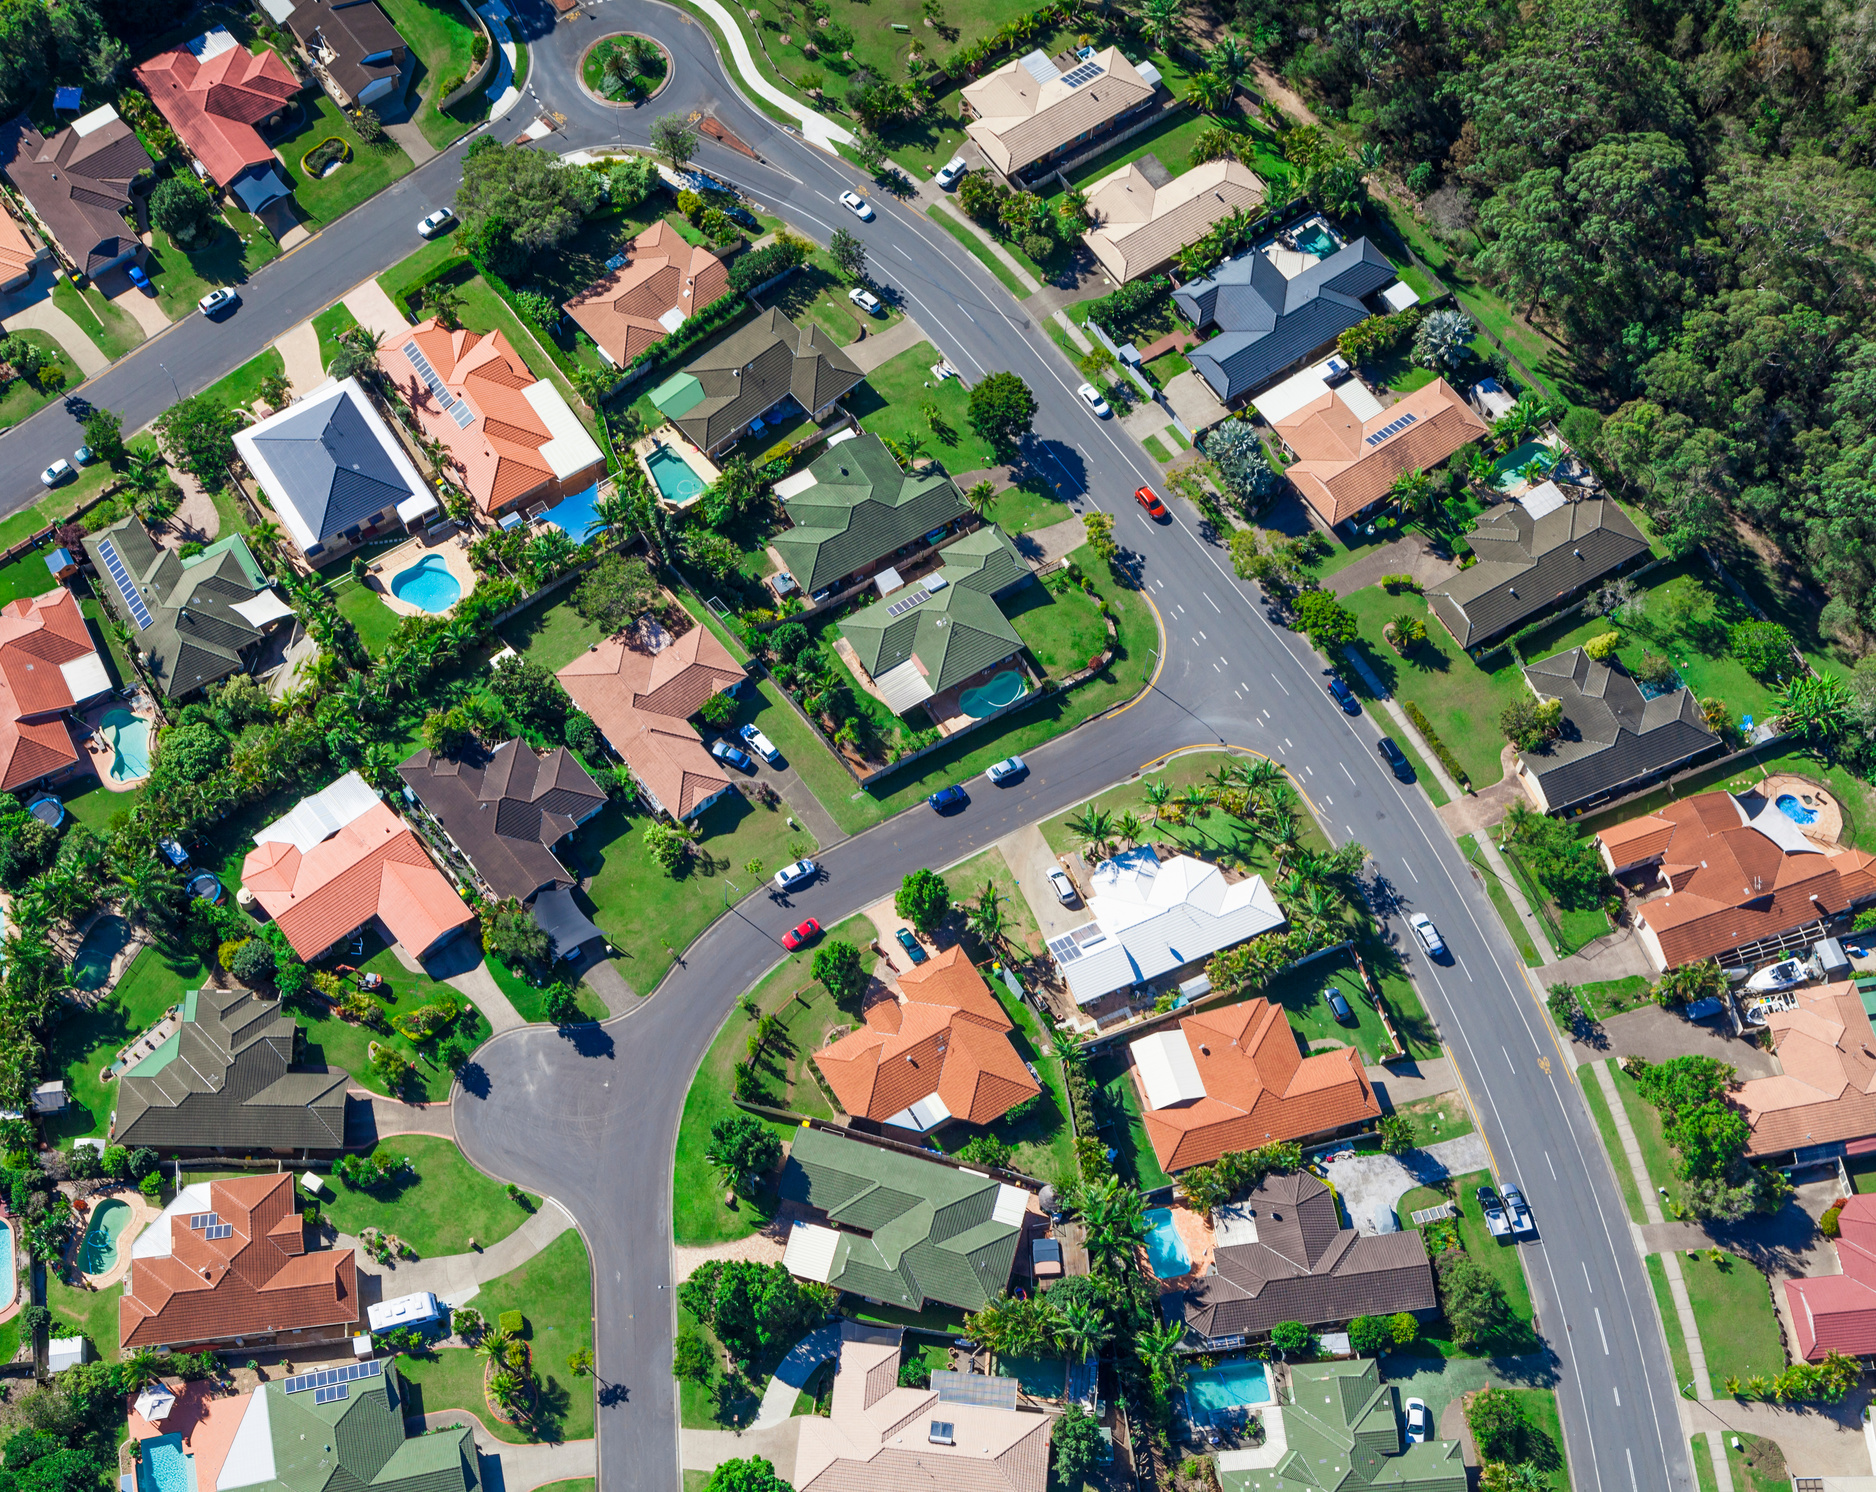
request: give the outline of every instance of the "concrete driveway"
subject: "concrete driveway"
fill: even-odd
[[[1415,1187],[1432,1185],[1448,1176],[1461,1175],[1489,1168],[1489,1154],[1482,1138],[1476,1132],[1399,1155],[1353,1154],[1327,1162],[1324,1169],[1342,1199],[1350,1221],[1359,1233],[1372,1234],[1379,1232],[1374,1222],[1379,1210],[1392,1210],[1402,1196]]]
[[[1045,941],[1092,921],[1093,917],[1084,899],[1078,896],[1075,906],[1063,906],[1046,880],[1048,870],[1062,866],[1062,862],[1049,847],[1038,825],[1033,823],[997,842],[1035,918]]]
[[[1709,1056],[1735,1067],[1741,1080],[1776,1075],[1780,1070],[1772,1053],[1749,1041],[1733,1036],[1725,1019],[1700,1023],[1691,1022],[1658,1007],[1646,1006],[1611,1017],[1597,1028],[1585,1029],[1574,1043],[1579,1062],[1607,1057],[1638,1056],[1655,1063],[1688,1053]]]

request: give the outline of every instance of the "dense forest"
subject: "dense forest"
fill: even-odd
[[[85,85],[109,94],[131,64],[151,54],[159,37],[179,23],[192,7],[188,0],[0,0],[0,119],[10,119],[31,104],[39,93],[57,84]]]
[[[1674,546],[1729,539],[1736,518],[1771,536],[1827,599],[1820,626],[1845,658],[1876,650],[1876,329],[1872,329],[1872,239],[1876,237],[1876,6],[1864,0],[1304,0],[1237,0],[1236,21],[1265,59],[1324,113],[1351,126],[1385,158],[1433,235],[1519,312],[1572,348],[1574,388],[1606,414],[1599,453]],[[1865,665],[1856,692],[1876,704],[1876,671]]]

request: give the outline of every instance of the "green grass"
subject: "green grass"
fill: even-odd
[[[388,136],[371,145],[363,141],[323,89],[306,89],[296,99],[305,115],[301,128],[273,143],[308,229],[326,226],[379,192],[413,168],[409,156]],[[326,139],[336,137],[351,148],[351,156],[328,177],[312,177],[302,167],[302,157]]]
[[[1690,1459],[1696,1473],[1699,1492],[1718,1492],[1718,1485],[1710,1448],[1711,1443],[1707,1434],[1703,1433],[1690,1437]]]
[[[1087,667],[1104,650],[1107,639],[1105,623],[1098,605],[1077,586],[1069,585],[1066,575],[1058,575],[1049,583],[1030,583],[1003,600],[1003,610],[1044,674],[1059,679]]]
[[[1735,1492],[1784,1492],[1791,1486],[1791,1479],[1781,1446],[1772,1439],[1744,1433],[1736,1434],[1742,1448],[1734,1449],[1735,1432],[1727,1431],[1722,1436]]]
[[[523,1019],[532,1023],[545,1023],[548,1019],[545,1008],[545,988],[512,970],[498,957],[487,955],[484,962],[497,985]],[[605,1002],[583,981],[575,984],[574,997],[582,1016],[590,1020],[603,1020],[611,1014]],[[559,971],[572,977],[564,967]]]
[[[1607,935],[1612,930],[1607,915],[1599,908],[1571,908],[1563,906],[1551,891],[1547,883],[1541,881],[1532,873],[1515,846],[1501,846],[1501,853],[1518,881],[1527,901],[1543,923],[1553,946],[1561,957],[1575,954],[1592,941]]]
[[[378,284],[395,300],[439,267],[453,260],[460,260],[466,268],[470,262],[464,257],[466,252],[456,238],[458,225],[453,223],[408,256],[379,275]]]
[[[122,1283],[96,1291],[64,1284],[55,1271],[47,1270],[45,1278],[46,1303],[54,1318],[49,1336],[80,1335],[89,1338],[94,1348],[94,1360],[115,1362],[119,1348],[118,1304],[122,1294]]]
[[[1001,850],[992,847],[943,873],[955,908],[975,901],[988,881],[1001,897],[1006,939],[1017,959],[1044,952],[1044,941],[1031,908]],[[956,914],[963,941],[974,962],[980,965],[998,958],[997,951],[983,946],[974,933],[962,928],[962,913]]]
[[[144,333],[135,318],[91,287],[82,293],[62,274],[55,281],[51,296],[54,305],[71,317],[84,331],[100,352],[113,362],[144,341]]]
[[[1514,945],[1528,967],[1540,967],[1544,961],[1498,876],[1482,855],[1475,836],[1469,834],[1458,836],[1457,843],[1482,882]]]
[[[28,551],[0,569],[0,606],[15,599],[40,596],[60,588],[58,582],[52,578],[46,562],[50,550]]]
[[[1767,1277],[1746,1258],[1723,1250],[1717,1262],[1707,1253],[1681,1253],[1679,1260],[1715,1392],[1722,1392],[1728,1379],[1763,1375],[1769,1379],[1788,1365]]]
[[[500,640],[552,671],[564,666],[604,637],[600,628],[582,618],[570,601],[572,586],[526,608],[499,628]]]
[[[1396,1115],[1408,1121],[1413,1127],[1417,1144],[1422,1147],[1461,1137],[1474,1131],[1475,1127],[1462,1095],[1457,1092],[1449,1092],[1402,1106],[1394,1110]]]
[[[144,801],[144,788],[138,788],[125,792],[113,792],[103,786],[96,777],[79,778],[75,783],[61,787],[60,791],[67,811],[75,821],[84,825],[102,838],[108,838],[119,815],[125,815]],[[120,679],[126,676],[120,672]]]
[[[1586,1064],[1578,1069],[1578,1080],[1585,1104],[1598,1129],[1631,1220],[1639,1224],[1647,1221],[1639,1190],[1600,1082]]]
[[[1546,1389],[1513,1389],[1507,1389],[1521,1404],[1532,1433],[1529,1438],[1535,1442],[1539,1453],[1532,1458],[1546,1475],[1549,1492],[1572,1492],[1559,1413],[1554,1391]]]
[[[1470,1353],[1454,1345],[1448,1355],[1506,1356],[1531,1352],[1536,1346],[1531,1298],[1522,1267],[1520,1249],[1494,1241],[1475,1195],[1479,1186],[1495,1184],[1489,1170],[1453,1178],[1451,1197],[1460,1212],[1455,1222],[1463,1248],[1503,1290],[1513,1319],[1511,1326]],[[1404,1226],[1411,1226],[1410,1215],[1415,1208],[1431,1204],[1431,1192],[1424,1200],[1419,1189],[1402,1198],[1399,1207]]]
[[[262,382],[271,376],[284,374],[284,358],[277,348],[269,346],[257,355],[204,390],[203,394],[230,409],[250,406],[258,397]]]
[[[384,9],[418,60],[409,86],[413,95],[423,100],[412,116],[426,140],[440,151],[467,128],[465,121],[439,112],[437,106],[445,92],[443,85],[450,80],[467,77],[474,69],[472,58],[473,32],[460,7],[440,0],[385,0]]]
[[[1163,464],[1169,463],[1175,458],[1174,453],[1168,451],[1156,436],[1150,434],[1142,438],[1142,445],[1155,460]]]
[[[107,659],[106,670],[114,688],[125,688],[136,676],[124,651],[124,645],[107,624],[107,615],[101,601],[94,595],[80,598],[80,609],[104,643],[104,654]],[[125,810],[142,801],[144,789],[138,786],[129,792],[112,795],[120,800],[117,807]],[[104,817],[107,824],[116,810],[104,810]]]
[[[1039,478],[1031,477],[1022,482],[1005,488],[993,497],[983,513],[983,518],[1011,536],[1051,526],[1072,517],[1072,512],[1049,485]]]
[[[947,378],[933,388],[930,370],[941,356],[928,341],[899,354],[867,375],[867,380],[848,396],[847,407],[869,432],[889,437],[907,449],[915,442],[955,476],[998,464],[990,445],[972,429],[968,419],[968,398],[959,380]],[[936,418],[928,418],[923,409],[928,403],[936,407]]]
[[[1085,190],[1095,182],[1150,153],[1171,173],[1178,176],[1191,168],[1193,152],[1201,135],[1221,126],[1250,144],[1255,156],[1251,168],[1263,179],[1283,163],[1275,134],[1260,121],[1253,123],[1235,115],[1214,118],[1188,109],[1172,112],[1162,123],[1123,142],[1072,172],[1070,183]]]
[[[1659,1198],[1661,1188],[1666,1187],[1669,1195],[1662,1202],[1663,1212],[1671,1217],[1677,1216],[1683,1201],[1683,1185],[1676,1172],[1675,1154],[1665,1137],[1660,1113],[1642,1098],[1633,1080],[1612,1060],[1608,1065],[1637,1140],[1650,1186]],[[1611,1150],[1611,1161],[1620,1170],[1629,1168],[1626,1154],[1618,1142]]]
[[[1140,1098],[1123,1054],[1109,1054],[1089,1060],[1089,1079],[1097,1094],[1096,1108],[1099,1141],[1119,1152],[1113,1161],[1116,1172],[1124,1180],[1145,1191],[1165,1186],[1172,1180],[1159,1163],[1142,1118]]]
[[[1646,977],[1637,975],[1614,980],[1576,986],[1578,997],[1593,1018],[1599,1021],[1653,1003],[1649,997],[1650,982]]]
[[[423,1357],[400,1359],[399,1371],[422,1390],[410,1412],[432,1413],[446,1409],[465,1409],[476,1414],[496,1437],[510,1443],[590,1439],[594,1432],[595,1379],[575,1377],[566,1366],[571,1353],[593,1347],[592,1276],[585,1246],[577,1230],[569,1229],[526,1263],[482,1287],[472,1304],[490,1322],[505,1310],[522,1310],[526,1323],[522,1335],[532,1349],[535,1375],[542,1388],[542,1412],[535,1427],[521,1429],[499,1423],[488,1412],[482,1390],[483,1360],[471,1349],[451,1348]]]
[[[338,334],[357,324],[355,317],[343,302],[337,302],[313,318],[313,324],[318,340],[318,354],[322,370],[328,366],[338,350]]]
[[[1692,1366],[1678,1312],[1673,1300],[1662,1257],[1651,1253],[1644,1258],[1669,1352],[1677,1388],[1689,1390],[1692,1380]]]
[[[346,572],[330,587],[339,613],[351,622],[368,651],[379,658],[384,654],[402,618],[386,604],[379,593]]]
[[[1019,300],[1026,298],[1031,292],[1005,263],[973,230],[943,208],[934,205],[927,208],[927,215],[971,253],[1012,296]]]
[[[317,1201],[338,1231],[357,1237],[366,1226],[397,1234],[424,1258],[467,1252],[470,1238],[484,1251],[514,1231],[541,1205],[541,1198],[530,1195],[527,1209],[508,1197],[503,1186],[469,1164],[453,1141],[433,1136],[410,1134],[383,1137],[377,1150],[412,1160],[416,1174],[403,1173],[391,1184],[371,1193],[352,1189],[320,1166],[329,1191]]]
[[[680,1425],[686,1429],[731,1429],[751,1422],[779,1351],[750,1365],[749,1377],[723,1371],[724,1352],[713,1330],[680,1306],[678,1314],[679,1330],[695,1329],[709,1346],[713,1365],[710,1375],[703,1381],[684,1379],[679,1381]]]
[[[48,355],[48,363],[39,376],[45,378],[54,364],[63,372],[65,380],[57,389],[48,389],[24,378],[11,380],[0,395],[0,429],[6,429],[26,419],[57,397],[61,397],[64,389],[76,387],[83,377],[70,357],[50,334],[34,328],[23,328],[10,332]]]
[[[868,316],[847,299],[847,285],[825,250],[819,250],[808,262],[796,268],[786,280],[762,296],[765,307],[782,310],[798,327],[806,320],[822,327],[840,346],[855,342],[862,330],[873,336],[904,320],[904,311],[888,304],[885,317]]]
[[[160,228],[153,229],[154,242],[151,251],[149,271],[160,307],[172,321],[197,313],[197,301],[211,289],[224,285],[243,286],[257,269],[279,255],[278,245],[263,232],[255,231],[244,240],[224,217],[207,244],[184,251]]]

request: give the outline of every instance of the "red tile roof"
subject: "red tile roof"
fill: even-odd
[[[1364,422],[1332,390],[1276,424],[1277,431],[1300,459],[1285,471],[1305,499],[1327,523],[1336,524],[1386,497],[1396,479],[1408,471],[1430,469],[1453,453],[1488,433],[1486,425],[1443,379],[1436,379]],[[1390,430],[1409,415],[1414,421],[1372,444],[1379,431]]]
[[[690,318],[729,292],[727,267],[705,247],[688,245],[670,224],[660,219],[627,245],[628,262],[564,303],[567,313],[621,369],[670,332],[660,319],[675,310]]]
[[[353,1249],[307,1252],[291,1174],[278,1173],[209,1182],[209,1210],[233,1230],[227,1238],[209,1239],[206,1228],[189,1228],[191,1214],[180,1212],[169,1218],[171,1252],[167,1256],[135,1257],[118,1308],[121,1346],[177,1346],[357,1322],[360,1311]]]
[[[1795,1330],[1798,1355],[1808,1361],[1820,1361],[1830,1350],[1856,1357],[1876,1353],[1876,1195],[1855,1195],[1848,1199],[1840,1214],[1841,1234],[1836,1244],[1842,1275],[1789,1279],[1784,1282]]]
[[[79,751],[59,713],[79,702],[62,667],[90,657],[99,688],[109,687],[77,600],[62,587],[43,596],[18,598],[0,607],[0,789],[11,790],[73,765],[79,758]]]
[[[254,126],[280,111],[303,86],[277,54],[266,47],[253,54],[236,43],[203,61],[184,46],[158,55],[135,68],[134,74],[178,136],[217,182],[225,186],[250,166],[273,165],[276,159]]]
[[[1767,1020],[1781,1069],[1778,1074],[1746,1081],[1734,1095],[1747,1114],[1751,1130],[1748,1152],[1756,1156],[1778,1155],[1799,1148],[1876,1136],[1876,1033],[1852,982],[1798,990],[1795,1009],[1770,1013]]]

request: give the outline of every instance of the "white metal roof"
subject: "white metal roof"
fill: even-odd
[[[210,1209],[210,1183],[201,1182],[184,1187],[153,1223],[137,1234],[131,1245],[132,1258],[168,1257],[172,1250],[172,1234],[170,1220],[178,1214],[203,1212]]]
[[[817,484],[816,475],[810,467],[804,469],[774,484],[772,488],[773,495],[784,500],[791,499],[812,488]]]
[[[243,1415],[215,1483],[215,1492],[227,1492],[275,1481],[276,1471],[270,1421],[269,1394],[264,1388],[250,1395]]]
[[[1132,1043],[1130,1049],[1147,1094],[1149,1108],[1160,1109],[1198,1100],[1205,1096],[1205,1088],[1183,1030],[1176,1025],[1167,1030],[1153,1033]]]
[[[438,509],[440,505],[434,495],[426,493],[413,495],[396,504],[396,514],[400,521],[407,524],[418,517]]]
[[[75,703],[81,703],[112,688],[111,679],[98,652],[92,651],[59,666],[63,679]]]
[[[831,1274],[841,1235],[837,1230],[814,1224],[797,1222],[790,1232],[783,1263],[789,1273],[799,1278],[825,1283]]]
[[[1568,499],[1554,481],[1546,480],[1519,498],[1518,502],[1534,520],[1541,518],[1565,505]]]
[[[356,770],[341,777],[320,792],[306,797],[291,811],[253,836],[256,846],[278,841],[292,844],[303,854],[367,812],[379,801],[377,795]]]
[[[888,565],[881,569],[875,577],[875,583],[879,593],[883,597],[903,587],[906,583],[894,566]]]
[[[1253,401],[1253,407],[1272,426],[1332,391],[1357,419],[1364,423],[1382,412],[1384,408],[1372,393],[1357,377],[1349,376],[1340,385],[1332,386],[1328,380],[1330,365],[1339,362],[1339,358],[1331,357],[1309,367],[1266,390]]]
[[[538,448],[557,478],[565,479],[602,460],[602,452],[553,384],[541,380],[523,389],[523,396],[550,432],[551,438]]]
[[[48,1369],[55,1373],[69,1367],[81,1364],[85,1359],[85,1337],[75,1337],[48,1339]]]
[[[893,1125],[922,1132],[929,1130],[953,1117],[942,1099],[935,1092],[919,1100],[890,1118],[886,1122]]]
[[[1418,303],[1420,298],[1417,292],[1403,282],[1398,281],[1382,291],[1382,299],[1392,312],[1403,311]]]
[[[931,697],[934,692],[913,659],[909,658],[902,663],[875,677],[874,683],[890,708],[900,714]]]
[[[993,1213],[993,1222],[1013,1226],[1021,1226],[1027,1212],[1030,1193],[1021,1188],[1000,1182]]]

